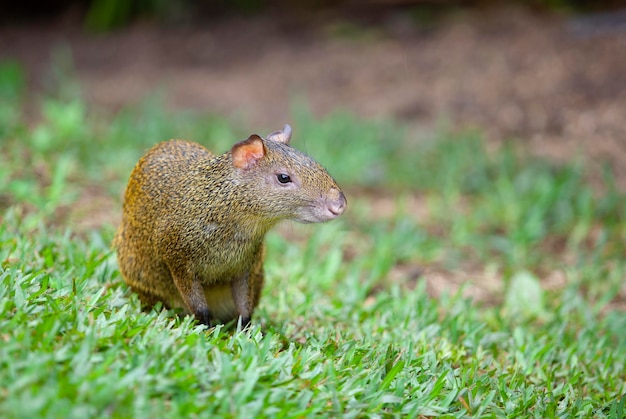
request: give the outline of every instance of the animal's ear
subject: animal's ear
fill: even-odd
[[[232,161],[234,166],[241,169],[247,169],[253,166],[261,159],[265,156],[265,150],[263,140],[258,135],[254,134],[245,140],[237,143],[231,148]]]
[[[283,129],[284,130],[275,131],[271,133],[267,136],[267,140],[288,144],[291,138],[292,132],[290,125],[286,124]]]

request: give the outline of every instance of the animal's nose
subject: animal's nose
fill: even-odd
[[[343,214],[347,205],[347,201],[343,192],[339,192],[339,195],[337,199],[332,201],[328,202],[328,209],[333,215],[338,216],[342,214]]]

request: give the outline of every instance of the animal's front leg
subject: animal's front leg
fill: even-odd
[[[242,327],[246,327],[250,324],[251,318],[254,308],[253,298],[250,281],[250,274],[247,272],[234,279],[231,283],[231,290],[235,306],[238,313],[241,318]]]
[[[211,315],[204,292],[204,290],[199,280],[193,275],[189,274],[183,269],[171,270],[172,278],[185,304],[191,313],[196,317],[197,321],[211,328]]]

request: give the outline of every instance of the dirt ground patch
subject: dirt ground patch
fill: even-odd
[[[25,64],[33,93],[44,89],[55,49],[63,46],[69,49],[87,101],[113,109],[138,101],[156,90],[163,90],[167,106],[234,116],[243,123],[260,130],[272,129],[288,121],[293,98],[304,98],[317,115],[339,108],[348,109],[364,117],[394,117],[418,129],[432,129],[444,120],[456,127],[473,126],[485,131],[490,141],[499,142],[511,139],[525,142],[534,153],[561,160],[583,154],[596,163],[609,162],[616,174],[620,187],[626,189],[626,76],[626,14],[577,18],[537,16],[518,9],[453,15],[437,27],[426,30],[417,26],[403,14],[391,14],[380,19],[382,25],[340,30],[346,21],[324,16],[308,19],[266,16],[210,22],[201,27],[161,27],[143,23],[106,35],[87,34],[70,19],[39,23],[35,25],[0,28],[0,56],[17,58]]]

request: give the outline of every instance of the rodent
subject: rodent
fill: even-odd
[[[124,196],[122,220],[114,240],[121,274],[133,292],[137,293],[144,307],[150,307],[160,300],[166,308],[182,309],[185,314],[193,314],[198,322],[210,326],[216,322],[227,322],[241,318],[242,325],[247,326],[258,303],[264,281],[264,237],[267,231],[281,220],[291,220],[304,223],[324,222],[337,218],[345,211],[347,204],[345,196],[335,181],[319,163],[289,145],[292,131],[288,124],[283,130],[272,132],[265,139],[255,134],[233,145],[230,151],[220,155],[214,155],[200,144],[182,140],[170,140],[155,145],[141,158],[132,171]]]

